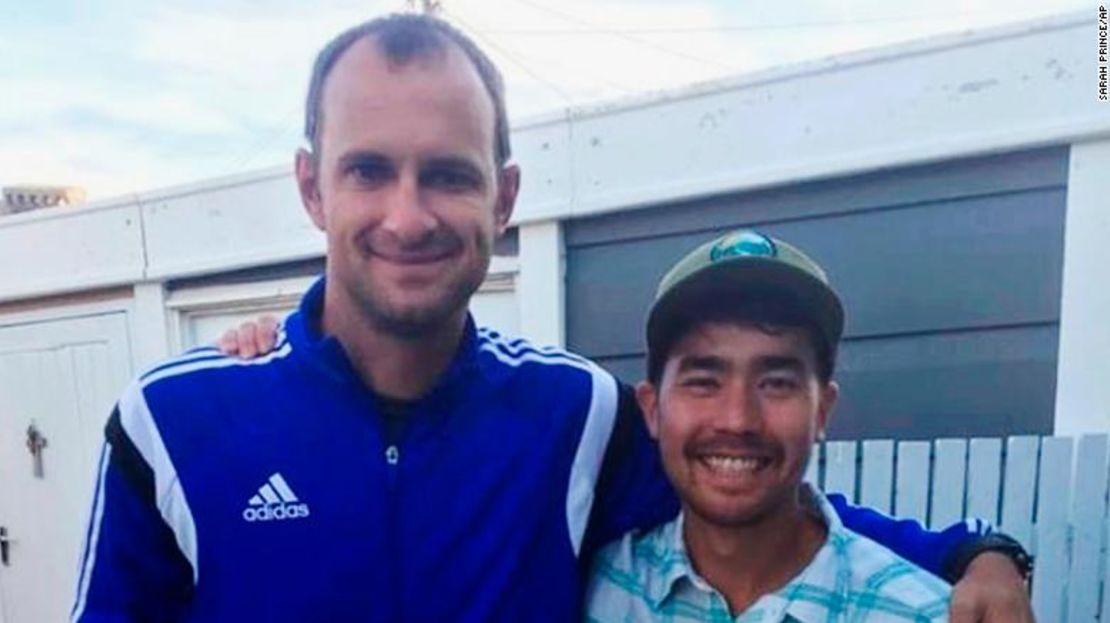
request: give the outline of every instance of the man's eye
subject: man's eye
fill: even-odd
[[[789,376],[769,376],[761,380],[759,384],[760,388],[775,394],[785,394],[795,392],[800,386],[798,380]]]
[[[474,175],[465,171],[444,168],[430,170],[422,174],[421,179],[422,185],[435,189],[450,191],[461,191],[476,188],[481,184]]]
[[[700,392],[710,391],[718,387],[716,379],[709,377],[688,377],[680,383],[684,387],[696,391],[702,391]]]
[[[350,166],[348,173],[357,181],[364,184],[378,184],[388,180],[392,173],[389,168],[379,163],[357,163]]]

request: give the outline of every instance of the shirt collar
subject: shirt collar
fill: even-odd
[[[802,495],[810,508],[826,526],[828,534],[825,542],[807,566],[785,586],[774,594],[766,595],[752,606],[755,607],[768,597],[781,602],[785,606],[772,621],[782,620],[786,614],[802,622],[824,621],[828,613],[809,601],[792,599],[792,590],[802,584],[823,586],[847,599],[846,575],[849,563],[845,545],[851,539],[835,510],[824,495],[808,483],[803,483]],[[683,536],[684,513],[635,546],[649,548],[648,554],[654,561],[645,585],[646,595],[655,609],[659,610],[676,591],[680,581],[689,582],[699,590],[707,592],[714,590],[695,571],[689,558]]]
[[[803,492],[810,508],[824,521],[828,533],[825,542],[807,566],[784,587],[775,593],[787,602],[784,614],[803,622],[824,621],[829,617],[828,609],[813,601],[794,599],[794,593],[804,585],[808,587],[817,586],[839,596],[842,601],[848,599],[848,579],[851,573],[848,545],[853,538],[842,523],[838,514],[824,495],[808,483],[803,483]]]
[[[285,323],[284,331],[294,351],[304,360],[337,382],[362,384],[361,378],[351,363],[341,343],[333,336],[324,334],[322,330],[322,318],[326,280],[321,276],[305,293],[296,312],[289,316]],[[468,314],[462,340],[449,366],[428,396],[438,395],[456,388],[469,378],[469,372],[476,368],[478,349],[477,330],[472,316]]]
[[[703,582],[696,574],[689,559],[683,536],[684,513],[680,513],[677,518],[665,524],[661,528],[639,543],[634,547],[646,549],[652,563],[645,587],[647,595],[654,609],[659,610],[667,599],[675,592],[678,583],[684,579],[699,585]]]

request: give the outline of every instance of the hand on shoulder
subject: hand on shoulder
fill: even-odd
[[[280,322],[272,315],[263,315],[256,320],[243,323],[237,328],[228,329],[217,342],[217,346],[222,353],[229,356],[235,356],[244,360],[256,358],[267,354],[273,351],[277,341],[277,330]]]

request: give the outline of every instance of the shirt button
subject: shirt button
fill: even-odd
[[[394,445],[390,445],[386,450],[385,454],[387,463],[390,465],[396,465],[399,460],[399,449]]]

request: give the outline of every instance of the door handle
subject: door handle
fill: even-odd
[[[8,536],[8,532],[6,527],[0,525],[0,563],[4,566],[10,566],[9,559],[9,552],[10,540]]]

